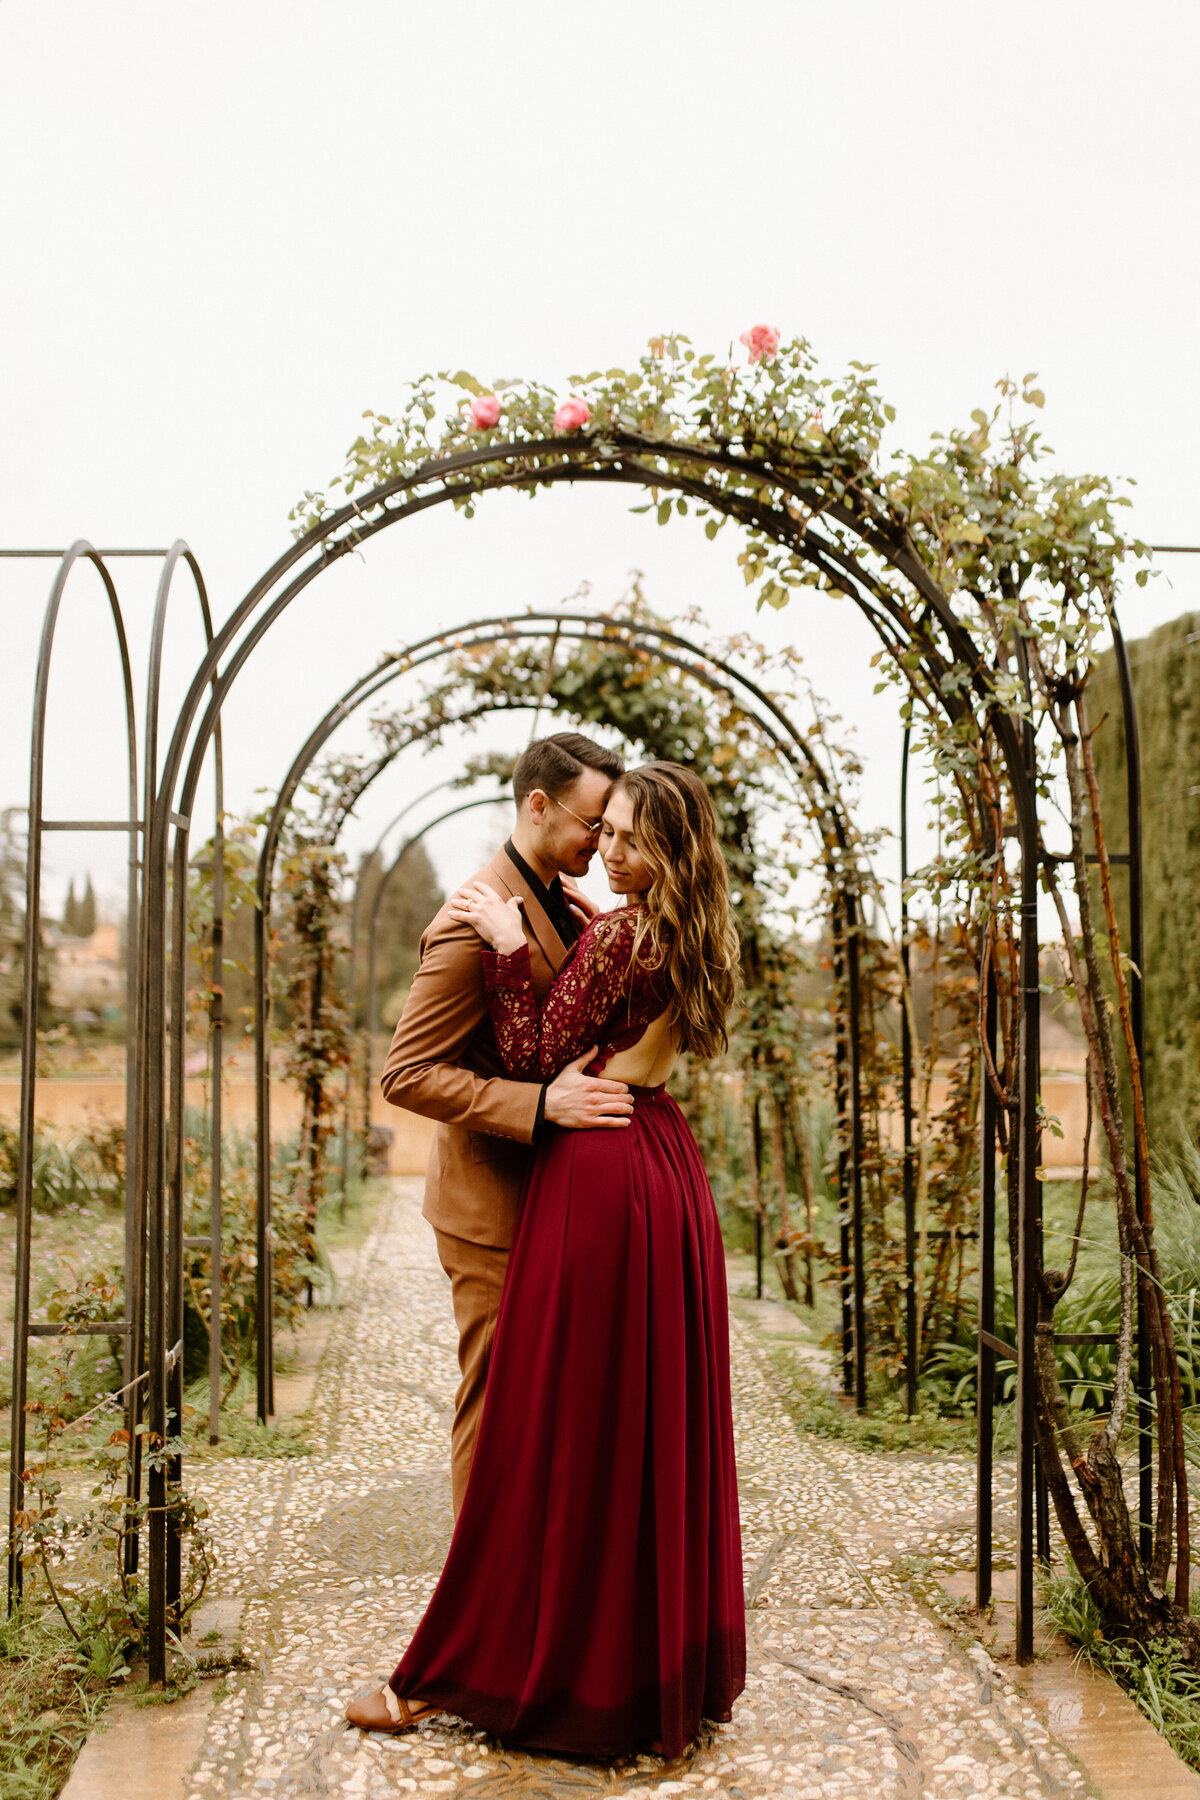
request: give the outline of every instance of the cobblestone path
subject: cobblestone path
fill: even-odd
[[[771,1387],[766,1351],[744,1308],[733,1308],[734,1390],[749,1610],[748,1684],[730,1725],[711,1728],[677,1763],[646,1756],[603,1765],[517,1752],[444,1717],[402,1738],[369,1738],[342,1725],[345,1699],[387,1676],[431,1593],[450,1535],[448,1431],[456,1374],[449,1294],[419,1209],[419,1182],[400,1181],[363,1253],[326,1353],[313,1408],[314,1456],[295,1462],[237,1460],[208,1466],[202,1477],[221,1551],[220,1593],[243,1601],[243,1642],[262,1670],[233,1683],[215,1707],[187,1795],[346,1795],[378,1800],[398,1794],[561,1797],[619,1793],[629,1800],[690,1792],[726,1800],[811,1800],[826,1796],[1043,1796],[1086,1792],[1083,1776],[981,1649],[965,1652],[922,1609],[894,1571],[899,1557],[919,1552],[950,1564],[968,1561],[973,1475],[961,1460],[913,1461],[866,1454],[797,1433]]]

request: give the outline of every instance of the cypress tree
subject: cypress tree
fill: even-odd
[[[1141,754],[1143,882],[1148,1114],[1155,1138],[1178,1123],[1191,1130],[1200,1118],[1200,613],[1181,616],[1129,645]],[[1090,688],[1089,705],[1106,837],[1110,852],[1128,850],[1124,725],[1114,657],[1110,651],[1101,656]],[[1128,878],[1124,868],[1114,869],[1114,894],[1123,931],[1128,918]]]
[[[78,906],[76,930],[80,937],[91,937],[96,929],[96,905],[92,881],[89,873],[86,879],[85,891]]]
[[[62,927],[65,932],[71,935],[78,935],[78,904],[76,900],[72,878],[69,884],[62,919]]]

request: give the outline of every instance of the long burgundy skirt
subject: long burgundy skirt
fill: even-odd
[[[605,1758],[650,1741],[675,1756],[695,1737],[702,1717],[726,1721],[745,1681],[745,1621],[729,1376],[727,1304],[723,1250],[713,1198],[698,1148],[677,1106],[662,1089],[634,1089],[633,1123],[625,1130],[548,1130],[535,1158],[507,1271],[471,1477],[439,1585],[390,1686],[399,1696],[423,1698],[514,1744]]]

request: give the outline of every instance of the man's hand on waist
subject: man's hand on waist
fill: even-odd
[[[630,1123],[633,1107],[627,1084],[602,1077],[589,1077],[582,1071],[598,1052],[595,1045],[559,1073],[545,1090],[544,1118],[548,1121],[570,1129],[623,1128]]]

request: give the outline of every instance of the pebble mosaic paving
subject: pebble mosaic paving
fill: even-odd
[[[538,1797],[543,1800],[612,1793],[633,1800],[692,1793],[720,1800],[822,1800],[826,1796],[1050,1796],[1086,1793],[1085,1778],[984,1651],[964,1648],[919,1605],[897,1572],[902,1557],[920,1556],[947,1569],[970,1561],[974,1470],[960,1459],[913,1460],[865,1453],[796,1432],[773,1389],[758,1308],[735,1302],[732,1316],[734,1387],[748,1602],[748,1686],[729,1725],[710,1727],[678,1762],[643,1755],[607,1765],[520,1752],[444,1715],[399,1738],[370,1737],[343,1725],[345,1700],[383,1681],[404,1647],[434,1585],[450,1535],[448,1435],[457,1365],[449,1293],[419,1208],[420,1182],[399,1180],[360,1259],[324,1358],[312,1410],[314,1455],[295,1461],[236,1460],[204,1466],[195,1478],[212,1506],[222,1597],[241,1601],[243,1643],[258,1671],[230,1679],[186,1788],[188,1800],[224,1795],[343,1795],[375,1800],[406,1794]]]

